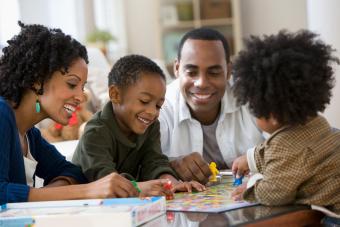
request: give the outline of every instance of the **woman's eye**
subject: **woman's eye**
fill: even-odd
[[[69,88],[74,89],[77,85],[76,84],[68,83]]]

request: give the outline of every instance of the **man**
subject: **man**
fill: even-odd
[[[174,71],[177,79],[167,86],[166,100],[162,108],[159,119],[161,124],[161,140],[163,152],[170,157],[172,167],[183,180],[196,180],[202,183],[206,183],[211,173],[208,164],[213,160],[219,169],[231,168],[233,160],[244,153],[250,148],[262,141],[261,131],[257,128],[253,118],[245,106],[238,106],[230,88],[231,66],[229,48],[227,42],[223,35],[213,29],[202,28],[191,31],[184,35],[180,43],[177,59],[174,66]]]

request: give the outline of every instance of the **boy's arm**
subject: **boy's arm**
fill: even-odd
[[[250,178],[247,189],[243,195],[244,200],[256,201],[266,205],[282,205],[291,203],[295,198],[297,189],[303,179],[304,171],[303,164],[304,162],[303,155],[299,155],[297,151],[290,151],[286,148],[282,146],[278,146],[277,144],[271,144],[267,149],[263,147],[255,152],[255,158],[257,167],[262,175],[260,178],[257,173],[253,178]],[[251,185],[254,178],[254,185]]]
[[[114,140],[110,137],[111,134],[106,127],[102,127],[98,128],[94,128],[85,132],[79,142],[75,152],[73,156],[72,162],[81,167],[85,175],[90,182],[97,180],[113,172],[117,172],[116,169],[116,164],[113,160],[112,150],[114,146]]]
[[[155,179],[159,178],[162,174],[169,174],[176,178],[178,177],[171,167],[167,156],[161,152],[160,137],[160,133],[159,122],[157,121],[151,126],[144,144],[142,147],[140,152],[143,152],[143,158],[141,161],[142,168],[141,169],[140,176],[141,180],[148,180]]]

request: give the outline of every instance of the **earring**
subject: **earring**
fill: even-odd
[[[40,113],[40,108],[41,110],[40,103],[38,97],[38,95],[36,101],[35,105],[36,113]]]

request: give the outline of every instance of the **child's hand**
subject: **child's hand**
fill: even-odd
[[[143,182],[138,182],[137,184],[141,191],[140,195],[141,197],[154,196],[164,196],[168,194],[169,193],[165,188],[164,190],[164,185],[170,180],[164,179],[157,179],[155,180],[151,180]],[[170,193],[172,193],[171,191]]]
[[[235,201],[239,201],[242,200],[242,195],[245,190],[246,190],[247,186],[247,184],[245,183],[241,185],[234,189],[231,195],[233,200]]]
[[[235,159],[232,165],[232,171],[234,175],[238,178],[241,176],[247,175],[249,172],[249,168],[247,160],[247,158],[246,154]]]
[[[134,197],[138,196],[138,193],[130,181],[125,178],[117,173],[112,173],[98,180],[91,183],[87,184],[87,194],[86,198],[102,198],[123,197]]]
[[[173,192],[179,191],[182,192],[192,192],[192,189],[194,189],[199,192],[205,191],[206,189],[206,187],[205,186],[201,184],[196,181],[191,181],[189,182],[180,182],[175,185],[174,186],[172,190],[173,190]]]

